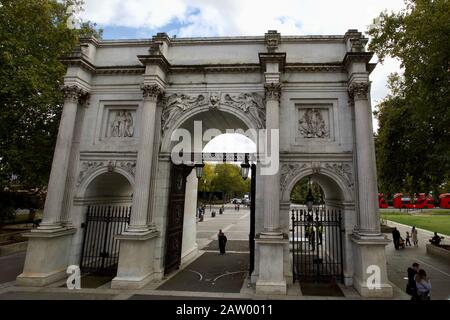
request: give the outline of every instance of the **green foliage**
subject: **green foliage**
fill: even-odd
[[[46,186],[48,179],[62,106],[62,97],[60,90],[66,70],[65,66],[60,62],[60,58],[70,53],[76,45],[79,37],[90,36],[101,36],[101,31],[95,31],[95,25],[89,22],[82,22],[79,29],[70,29],[67,25],[69,4],[83,5],[82,1],[30,0],[1,0],[0,13],[0,90],[0,187],[10,186],[12,176],[16,176],[21,186],[26,188]]]
[[[437,215],[421,214],[417,214],[395,213],[396,214],[388,213],[382,213],[381,216],[383,219],[397,222],[403,224],[411,226],[415,226],[418,228],[425,229],[434,232],[436,232],[450,236],[450,222],[449,215]]]
[[[306,197],[308,193],[308,178],[304,178],[299,181],[296,184],[292,190],[290,198],[291,202],[297,204],[306,204]],[[312,194],[315,200],[315,201],[319,201],[324,198],[323,192],[321,188],[318,184],[313,182],[311,186],[311,188]]]
[[[241,177],[239,166],[231,164],[224,163],[222,164],[205,164],[202,178],[199,183],[199,192],[224,192],[227,200],[235,196],[238,197],[242,197],[245,193],[250,191],[251,178],[245,180]]]
[[[377,164],[380,191],[385,193],[406,192],[410,193],[434,191],[438,193],[447,191],[450,183],[450,30],[450,0],[407,0],[405,9],[398,13],[382,12],[368,32],[371,37],[369,49],[375,52],[381,61],[388,56],[399,59],[404,72],[402,76],[393,73],[389,80],[390,94],[379,104],[376,114],[380,126],[376,140]]]

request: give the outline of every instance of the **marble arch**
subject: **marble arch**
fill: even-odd
[[[369,76],[375,67],[370,61],[373,55],[365,49],[368,39],[356,30],[351,29],[342,35],[283,36],[273,29],[262,36],[194,38],[170,38],[166,33],[159,33],[150,39],[134,40],[98,40],[94,38],[81,39],[78,48],[62,61],[68,66],[63,88],[64,103],[48,187],[42,223],[39,228],[28,233],[29,245],[23,273],[17,277],[17,285],[44,286],[65,278],[67,265],[79,263],[85,200],[83,192],[96,175],[112,171],[127,177],[133,188],[131,217],[128,229],[116,237],[121,241],[117,273],[111,284],[113,288],[141,288],[151,281],[160,281],[163,275],[165,236],[170,188],[170,134],[176,128],[191,125],[192,120],[219,112],[232,118],[243,128],[276,130],[279,134],[271,144],[277,157],[273,164],[280,169],[264,175],[259,170],[256,189],[256,234],[255,269],[251,277],[256,294],[286,294],[290,282],[285,213],[289,208],[288,193],[301,176],[312,175],[324,183],[330,197],[341,198],[346,213],[345,238],[346,264],[345,285],[353,285],[363,297],[391,297],[393,290],[388,280],[384,247],[388,243],[380,230],[371,110]],[[370,265],[380,266],[380,285],[376,290],[367,284],[370,274],[366,272]],[[187,256],[193,250],[185,247]]]

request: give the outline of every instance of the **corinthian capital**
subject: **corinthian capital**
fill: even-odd
[[[148,99],[152,101],[157,101],[159,97],[163,94],[163,89],[159,86],[155,84],[146,84],[140,87],[143,92],[143,95],[144,99]]]
[[[349,95],[354,99],[367,99],[367,96],[369,88],[369,83],[365,82],[353,82],[349,85],[348,89]]]
[[[82,104],[86,104],[86,101],[87,103],[89,97],[89,93],[81,88],[75,85],[66,85],[61,88],[61,91],[64,93],[64,97],[66,101],[75,102]]]
[[[264,85],[265,91],[265,99],[268,100],[275,100],[279,101],[281,96],[281,84],[279,83],[267,83]]]

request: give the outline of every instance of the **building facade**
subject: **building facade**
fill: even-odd
[[[117,264],[111,286],[115,288],[141,288],[151,281],[159,281],[174,266],[189,260],[197,254],[196,233],[196,211],[197,179],[194,171],[179,168],[173,157],[180,149],[179,141],[184,139],[196,155],[201,152],[205,142],[197,142],[196,137],[210,134],[212,128],[224,134],[227,129],[268,133],[266,143],[260,144],[256,134],[253,138],[258,146],[258,155],[263,148],[271,160],[256,164],[255,266],[251,278],[257,293],[286,294],[287,288],[293,281],[293,254],[289,242],[291,209],[290,196],[292,189],[301,178],[310,177],[322,186],[327,208],[342,211],[342,271],[344,284],[355,287],[362,296],[392,297],[392,288],[387,280],[385,250],[386,241],[380,231],[371,111],[369,74],[375,66],[369,62],[373,54],[364,50],[367,40],[355,29],[341,36],[282,36],[274,30],[257,37],[171,38],[162,32],[148,40],[99,41],[93,38],[82,39],[78,48],[65,61],[68,67],[63,88],[65,99],[41,226],[28,233],[29,242],[24,271],[16,280],[19,285],[43,286],[66,277],[66,267],[86,261],[90,247],[97,244],[86,240],[88,231],[93,234],[104,232],[94,228],[101,214],[94,209],[105,205],[128,209],[112,240],[121,245],[107,253],[99,249],[98,259],[117,255]]]

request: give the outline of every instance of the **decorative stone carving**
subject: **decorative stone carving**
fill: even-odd
[[[80,169],[77,181],[77,186],[81,185],[82,182],[94,172],[102,168],[107,168],[107,172],[114,172],[115,168],[120,168],[126,171],[134,177],[136,170],[136,160],[96,160],[92,161],[81,161]]]
[[[129,173],[134,177],[135,176],[136,168],[136,161],[116,161],[115,164],[115,166],[123,169]]]
[[[223,98],[222,104],[236,108],[241,110],[251,115],[251,116],[258,124],[258,128],[263,128],[265,121],[265,113],[264,104],[261,96],[255,93],[241,93],[241,94],[233,96],[229,94],[225,94]]]
[[[220,102],[220,94],[218,93],[211,93],[210,96],[210,104],[211,108],[214,108],[218,106]]]
[[[264,85],[265,91],[265,99],[268,100],[274,100],[279,101],[281,96],[281,84],[279,83],[267,83]]]
[[[310,168],[313,172],[313,173],[317,174],[321,172],[323,168],[328,169],[335,173],[342,178],[342,180],[350,189],[354,190],[354,183],[352,167],[351,163],[322,163],[318,161],[314,161],[309,163],[282,163],[280,171],[280,191],[283,192],[288,184],[303,170]]]
[[[98,169],[107,165],[108,164],[104,161],[85,161],[81,162],[80,170],[77,181],[77,185],[80,185],[85,178]]]
[[[125,110],[117,110],[113,119],[110,124],[110,137],[134,137],[134,124],[133,115],[131,111]]]
[[[369,83],[365,82],[352,82],[349,86],[348,90],[350,97],[354,98],[355,99],[367,99],[367,96],[369,88]]]
[[[161,128],[163,132],[168,128],[173,121],[175,119],[179,116],[186,111],[196,107],[200,107],[208,104],[206,97],[202,94],[195,96],[184,94],[180,94],[176,93],[167,97],[164,104],[161,118],[162,124]]]
[[[269,30],[268,33],[265,34],[265,42],[268,52],[270,52],[271,53],[276,51],[281,41],[281,35],[275,30]]]
[[[176,93],[166,97],[163,107],[161,122],[162,120],[161,130],[163,132],[169,128],[175,120],[185,112],[197,107],[209,106],[211,108],[215,108],[220,109],[220,106],[227,106],[238,109],[250,115],[256,123],[258,128],[263,128],[265,121],[265,111],[261,96],[256,93],[243,93],[234,95],[230,94],[210,93],[208,97],[206,94],[192,95]]]
[[[152,101],[157,101],[160,95],[161,96],[163,93],[163,89],[159,86],[155,84],[147,84],[140,87],[143,92],[143,95],[144,99],[149,99]]]
[[[280,190],[282,193],[285,189],[289,181],[293,178],[302,170],[308,166],[304,163],[302,163],[286,164],[285,163],[281,165],[280,174]]]
[[[88,92],[79,87],[75,85],[66,85],[62,87],[61,88],[62,93],[63,92],[65,100],[68,100],[73,102],[77,102],[83,105],[88,101],[89,96]]]
[[[301,137],[306,138],[330,138],[330,131],[321,113],[320,109],[312,108],[307,108],[299,120],[299,130]]]
[[[331,170],[341,177],[345,182],[349,188],[353,189],[354,187],[354,181],[353,176],[352,165],[348,163],[326,163],[324,168],[327,168]]]

